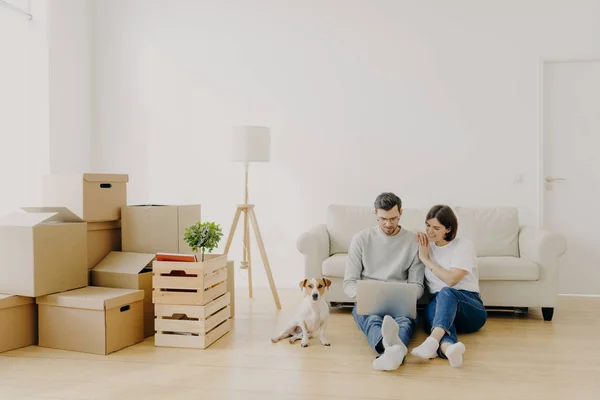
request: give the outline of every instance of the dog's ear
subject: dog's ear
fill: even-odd
[[[326,287],[329,289],[330,285],[331,287],[332,281],[330,279],[324,278],[323,277],[323,281]]]
[[[306,283],[309,280],[305,279],[301,281],[300,280],[299,286],[301,290],[305,287]]]

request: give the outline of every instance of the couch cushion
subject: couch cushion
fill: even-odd
[[[515,281],[534,281],[539,279],[539,266],[534,262],[516,257],[506,256],[502,257],[478,257],[479,281],[506,281],[510,280]]]
[[[328,258],[323,262],[322,267],[322,272],[324,276],[331,277],[336,277],[343,278],[345,274],[346,262],[347,258],[347,254],[343,253],[339,253],[332,256]]]
[[[369,228],[377,224],[373,207],[344,205],[329,205],[327,215],[327,227],[330,238],[330,254],[347,253],[352,237],[358,232],[364,229]],[[403,213],[400,219],[400,225],[404,228],[413,232],[424,231],[425,223],[425,219],[428,209],[403,209]]]
[[[516,281],[525,281],[529,280],[534,281],[539,279],[539,265],[533,262],[516,257],[504,256],[506,257],[478,257],[479,280],[482,281]],[[343,278],[345,273],[347,254],[343,253],[339,253],[327,258],[322,265],[322,272],[324,276]]]
[[[480,208],[457,207],[456,210],[459,226],[458,231],[459,236],[470,238],[475,245],[477,256],[481,257],[494,256],[508,256],[519,257],[518,240],[519,229],[518,210],[512,207]]]

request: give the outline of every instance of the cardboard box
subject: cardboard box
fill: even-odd
[[[153,304],[190,305],[204,305],[227,292],[227,265],[226,254],[205,254],[205,261],[197,262],[153,261]]]
[[[170,305],[156,304],[156,327],[155,346],[205,349],[230,330],[230,293],[226,293],[205,305]]]
[[[52,207],[67,207],[75,214],[87,222],[114,221],[121,219],[121,208],[127,206],[127,190],[128,174],[105,174],[85,173],[83,174],[58,174],[44,175],[42,183],[42,196],[44,205]]]
[[[144,292],[140,290],[94,287],[86,287],[81,289],[42,297],[37,299],[39,318],[39,346],[58,349],[105,355],[109,354],[140,342],[144,339],[143,330],[143,304]]]
[[[86,286],[88,281],[87,256],[87,232],[86,223],[67,209],[60,208],[23,208],[24,213],[17,212],[0,219],[0,293],[4,293],[29,297],[36,297],[74,289]]]
[[[140,253],[172,253],[189,254],[194,253],[184,239],[185,229],[195,224],[201,220],[201,205],[182,205],[176,206],[162,205],[140,205],[138,206],[127,206],[122,209],[122,251]]]
[[[37,319],[36,306],[33,298],[10,295],[0,294],[0,353],[28,346],[37,344]]]
[[[112,251],[121,251],[121,225],[120,221],[92,222],[87,223],[87,241],[88,263],[88,269],[92,269],[108,255]]]
[[[113,251],[106,256],[96,267],[91,270],[91,286],[119,288],[142,290],[144,291],[143,311],[144,311],[144,337],[153,336],[155,332],[154,321],[155,317],[154,310],[154,305],[152,301],[152,262],[155,258],[155,254],[120,252]]]

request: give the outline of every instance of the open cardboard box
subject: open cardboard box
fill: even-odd
[[[108,254],[98,265],[91,270],[91,286],[144,290],[143,312],[144,310],[144,337],[154,336],[155,330],[154,324],[155,320],[154,305],[152,301],[152,261],[156,258],[154,254],[123,252],[112,251]]]
[[[0,287],[0,293],[32,297],[36,297],[83,287],[88,284],[87,253],[87,236],[86,223],[65,207],[30,207],[22,209],[26,212],[11,213],[0,220]]]
[[[84,173],[82,174],[56,174],[44,175],[42,183],[42,192],[43,204],[50,207],[63,206],[68,208],[83,220],[87,222],[114,221],[121,219],[121,208],[127,206],[127,183],[129,178],[127,174],[108,174]]]
[[[140,290],[96,287],[86,287],[80,289],[41,297],[37,299],[39,318],[39,346],[50,348],[105,355],[143,341],[143,304],[144,292]]]
[[[122,209],[122,251],[138,253],[172,253],[189,254],[194,253],[184,239],[185,229],[195,224],[201,220],[201,205],[130,205]]]

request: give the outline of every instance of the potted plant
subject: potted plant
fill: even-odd
[[[201,251],[202,258],[202,262],[204,262],[204,257],[206,250],[210,253],[216,248],[223,235],[220,225],[213,222],[204,222],[206,223],[197,222],[197,223],[185,229],[184,239],[195,253],[196,252]]]

